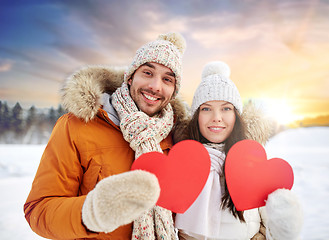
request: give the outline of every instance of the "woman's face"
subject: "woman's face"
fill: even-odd
[[[229,137],[233,130],[236,118],[234,110],[234,106],[230,103],[225,101],[219,101],[209,101],[201,105],[200,108],[198,120],[199,124],[199,128],[202,135],[204,137],[209,141],[213,143],[220,143],[224,141]]]

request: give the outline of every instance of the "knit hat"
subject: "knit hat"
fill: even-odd
[[[208,101],[219,100],[230,102],[237,109],[240,114],[242,113],[242,103],[240,95],[238,90],[236,86],[229,78],[231,72],[229,67],[226,63],[218,61],[214,61],[207,64],[204,68],[202,74],[202,78],[201,82],[196,91],[194,95],[192,104],[191,109],[193,115],[200,105]]]
[[[180,87],[181,81],[182,56],[185,50],[186,46],[185,40],[181,34],[177,33],[166,33],[158,36],[157,40],[147,43],[137,50],[136,54],[131,64],[126,71],[124,76],[124,80],[126,83],[130,79],[132,75],[139,67],[145,63],[149,62],[153,62],[161,64],[167,67],[172,70],[176,77],[176,86],[174,96],[178,93]]]

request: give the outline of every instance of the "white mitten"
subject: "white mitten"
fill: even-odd
[[[298,200],[297,196],[291,191],[286,189],[278,189],[269,195],[265,207],[267,215],[266,239],[271,240],[295,240],[300,238],[300,233],[302,229],[303,221],[303,214],[302,207]]]
[[[100,181],[93,190],[88,193],[82,208],[82,220],[85,226],[90,230],[96,232],[111,232],[121,226],[129,223],[138,218],[141,214],[155,206],[160,194],[160,187],[156,176],[148,172],[140,170],[136,170],[108,177]]]

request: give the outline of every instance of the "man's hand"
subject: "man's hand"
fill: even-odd
[[[155,206],[160,194],[160,188],[156,176],[148,172],[140,170],[131,171],[108,177],[100,181],[93,190],[88,193],[82,209],[82,219],[85,226],[90,230],[96,232],[111,232],[121,226],[129,223],[138,218],[141,214]]]

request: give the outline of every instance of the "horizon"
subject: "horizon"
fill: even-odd
[[[309,127],[318,126],[329,127],[329,113],[327,114],[311,116],[307,116],[296,119],[282,118],[274,119],[274,120],[278,126],[283,126],[288,128]],[[15,105],[18,104],[22,107],[23,111],[27,111],[26,112],[30,110],[30,108],[35,107],[37,111],[40,111],[44,113],[44,111],[50,111],[52,107],[55,111],[56,111],[60,109],[61,106],[63,111],[64,108],[60,102],[57,106],[50,106],[40,107],[33,105],[26,106],[22,106],[20,102],[10,103],[10,104],[5,100],[0,99],[0,102],[5,103],[6,103],[9,108],[14,108]],[[258,104],[254,102],[254,106],[258,108],[262,111],[265,117],[271,117],[271,114],[270,114],[266,111],[263,110],[265,109]],[[281,132],[279,130],[277,133]]]

